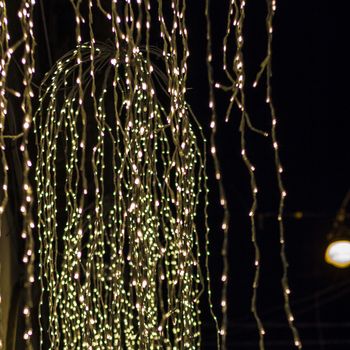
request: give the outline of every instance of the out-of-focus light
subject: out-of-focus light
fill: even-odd
[[[326,262],[336,267],[341,268],[345,268],[349,266],[350,266],[350,241],[348,240],[336,240],[329,244],[329,246],[328,246],[325,254],[325,258]]]

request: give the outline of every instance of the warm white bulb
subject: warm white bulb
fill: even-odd
[[[340,268],[344,268],[350,266],[350,241],[346,240],[339,240],[331,243],[328,247],[326,251],[325,258],[326,262],[330,264]]]

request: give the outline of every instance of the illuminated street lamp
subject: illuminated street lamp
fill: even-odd
[[[341,268],[345,268],[349,266],[350,266],[350,240],[335,240],[329,244],[326,250],[325,257],[326,262],[336,267]]]
[[[345,223],[345,221],[348,216],[346,212],[346,208],[350,200],[350,190],[349,190],[343,201],[340,209],[336,217],[331,231],[329,237],[330,242],[326,250],[325,255],[325,261],[330,264],[338,268],[345,268],[350,266],[350,228]]]

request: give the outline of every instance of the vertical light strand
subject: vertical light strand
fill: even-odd
[[[216,146],[217,119],[214,90],[214,80],[212,62],[212,40],[210,10],[210,0],[206,0],[205,7],[206,24],[207,28],[206,36],[207,42],[207,48],[206,57],[209,86],[209,108],[211,112],[211,117],[210,126],[211,130],[210,143],[211,154],[214,162],[215,177],[218,183],[220,199],[220,203],[223,208],[224,214],[222,225],[223,235],[223,241],[221,253],[223,260],[223,269],[221,278],[222,286],[221,302],[222,316],[222,321],[220,327],[216,316],[214,313],[211,295],[211,283],[209,269],[209,226],[206,230],[206,270],[210,310],[216,326],[217,336],[217,348],[226,349],[227,323],[227,292],[229,268],[228,255],[228,235],[230,214],[228,208],[225,190],[223,184],[219,160],[217,155]],[[206,191],[206,205],[208,205],[208,191]]]
[[[290,302],[289,298],[290,294],[290,290],[288,278],[288,262],[285,249],[286,247],[283,216],[286,196],[287,194],[283,183],[282,176],[283,168],[280,160],[278,144],[276,132],[277,121],[275,108],[273,103],[272,94],[271,77],[272,79],[272,52],[273,30],[273,21],[276,8],[276,0],[267,0],[267,7],[266,28],[268,37],[267,44],[267,55],[265,59],[261,64],[261,68],[257,76],[253,85],[255,87],[257,86],[259,79],[263,72],[266,70],[266,102],[269,107],[271,118],[271,137],[274,154],[276,173],[280,198],[277,219],[278,221],[280,245],[281,244],[280,253],[283,271],[281,282],[284,299],[284,308],[288,323],[293,335],[294,345],[298,348],[302,348],[302,344],[299,335],[298,331],[294,324],[294,317],[290,306]]]
[[[216,82],[215,86],[225,91],[229,91],[231,95],[228,107],[226,111],[225,122],[229,120],[233,107],[237,106],[241,116],[240,128],[241,138],[241,156],[247,168],[250,178],[250,184],[252,199],[252,204],[249,213],[251,232],[251,238],[253,245],[255,254],[254,263],[255,271],[252,288],[253,290],[251,302],[251,309],[257,325],[259,336],[259,348],[264,350],[264,339],[265,331],[257,309],[257,294],[260,276],[260,249],[257,240],[256,233],[255,216],[258,202],[257,197],[258,190],[255,175],[255,168],[248,156],[246,145],[246,132],[248,129],[266,137],[268,134],[254,127],[252,124],[247,110],[245,98],[245,85],[246,81],[243,51],[244,42],[243,31],[245,16],[245,10],[246,2],[243,0],[238,1],[233,0],[229,3],[226,33],[223,40],[223,69],[231,85],[227,86],[217,83]],[[232,66],[232,73],[227,65],[228,59],[228,52],[227,47],[232,28],[234,28],[233,34],[235,38],[233,43],[234,51]]]
[[[7,113],[6,83],[8,66],[11,58],[12,51],[9,47],[8,21],[5,1],[0,0],[0,74],[0,142],[1,162],[2,168],[1,170],[3,179],[2,184],[0,201],[1,199],[0,208],[0,239],[2,235],[3,222],[2,219],[5,211],[8,199],[8,166],[5,151],[5,143],[4,130],[6,121]],[[0,349],[3,349],[5,340],[4,334],[2,334],[3,327],[2,326],[3,322],[2,303],[2,286],[0,286]],[[0,278],[2,273],[2,267],[0,262]]]
[[[32,337],[33,333],[32,322],[33,300],[32,299],[32,286],[34,282],[34,261],[35,257],[34,244],[34,240],[32,231],[35,226],[32,216],[33,192],[29,179],[29,172],[32,166],[28,150],[28,138],[29,132],[32,122],[32,99],[34,96],[32,88],[32,79],[35,69],[34,53],[35,43],[33,29],[33,9],[35,4],[35,0],[28,1],[23,0],[18,15],[22,27],[24,48],[21,62],[23,66],[23,84],[24,88],[21,106],[23,114],[22,135],[23,133],[20,149],[22,157],[23,184],[21,205],[20,209],[23,219],[23,227],[22,236],[25,240],[24,249],[24,254],[22,260],[26,267],[26,275],[24,284],[25,294],[25,303],[22,311],[24,316],[25,324],[25,328],[23,336],[26,349],[33,349]]]

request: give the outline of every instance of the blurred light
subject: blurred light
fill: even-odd
[[[329,244],[329,246],[328,246],[325,254],[325,258],[326,262],[336,267],[341,268],[345,268],[349,266],[350,266],[350,241],[348,240],[336,240]]]

